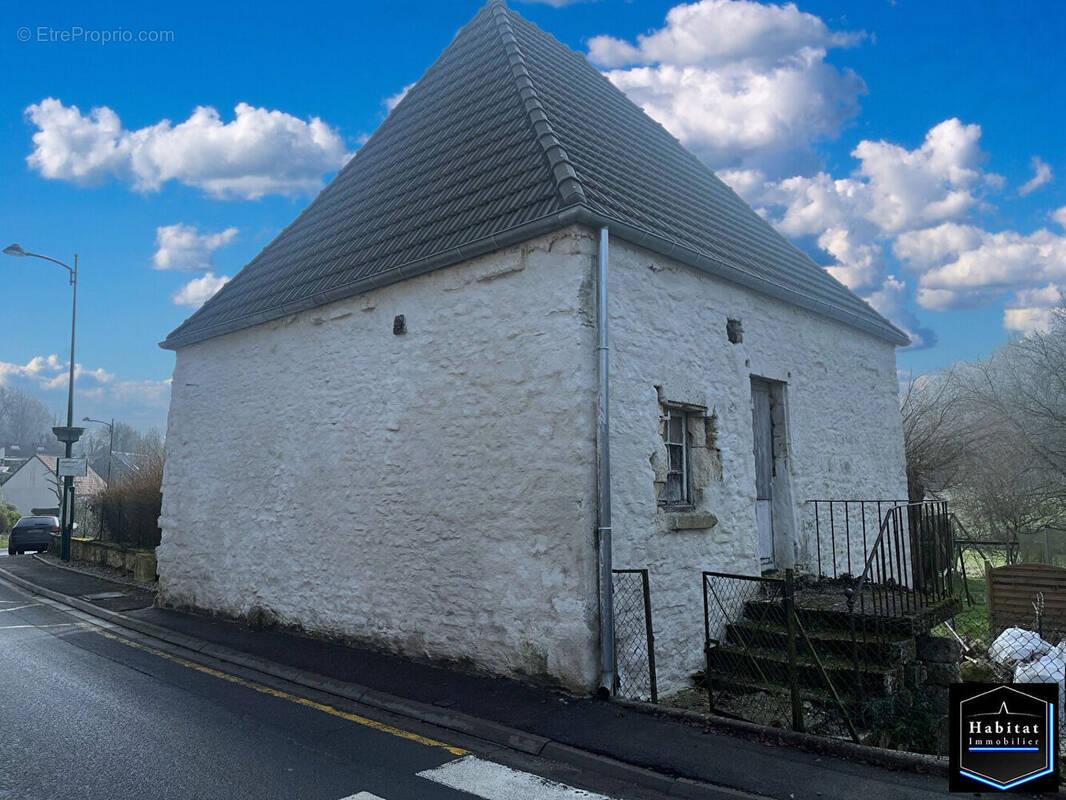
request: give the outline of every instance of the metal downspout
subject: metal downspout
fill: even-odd
[[[599,341],[597,348],[599,377],[598,383],[597,424],[597,482],[598,486],[597,533],[599,605],[601,670],[598,693],[605,696],[614,695],[616,680],[616,669],[613,597],[611,503],[611,478],[609,448],[609,413],[607,284],[609,235],[607,227],[602,227],[599,235],[597,302]]]

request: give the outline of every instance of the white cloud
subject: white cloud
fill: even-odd
[[[34,356],[22,369],[26,375],[35,377],[39,375],[43,372],[50,372],[59,371],[67,368],[66,363],[59,360],[55,354],[51,354],[46,357],[42,356]]]
[[[164,407],[169,406],[170,391],[172,380],[168,378],[160,381],[151,380],[137,381],[121,381],[110,387],[110,396],[118,403]]]
[[[766,182],[766,174],[760,169],[723,169],[716,172],[717,176],[741,197],[749,202],[756,202],[758,198],[762,196]]]
[[[984,156],[979,146],[981,131],[978,125],[966,125],[953,117],[928,130],[921,145],[911,150],[884,140],[863,140],[851,151],[858,164],[850,176],[837,179],[825,172],[773,181],[747,181],[748,201],[766,206],[764,213],[784,234],[795,237],[813,236],[819,247],[835,259],[827,268],[831,274],[854,291],[883,291],[886,266],[885,253],[894,239],[894,254],[915,260],[914,243],[908,239],[910,230],[965,217],[981,204],[984,188],[1001,182],[999,177],[980,168]],[[944,224],[938,230],[941,239],[957,234],[964,226]],[[949,246],[926,233],[921,245],[924,249]],[[893,319],[906,328],[912,322],[899,317]]]
[[[823,171],[811,177],[797,176],[767,185],[760,199],[785,208],[777,223],[789,235],[819,234],[831,227],[863,222],[873,226],[868,235],[889,235],[945,220],[961,218],[980,203],[980,188],[990,183],[998,183],[999,176],[983,172],[980,167],[983,156],[978,143],[981,135],[980,125],[965,125],[953,117],[929,129],[921,146],[911,151],[884,140],[863,140],[851,152],[859,163],[851,177],[835,179]]]
[[[888,275],[876,290],[864,298],[872,307],[903,330],[911,340],[911,348],[916,349],[930,347],[936,343],[936,335],[931,329],[921,327],[917,318],[905,305],[907,298],[907,285],[892,275]]]
[[[992,302],[1011,291],[1017,292],[1015,307],[1030,307],[1036,295],[1031,294],[1034,284],[1066,282],[1066,237],[1044,229],[1028,234],[1011,231],[990,232],[977,226],[946,223],[939,226],[902,235],[895,241],[894,252],[913,270],[919,273],[918,303],[930,309],[973,308]],[[1014,314],[1012,325],[1021,324],[1019,314]]]
[[[1013,301],[1004,308],[1004,328],[1025,333],[1048,329],[1057,309],[1062,309],[1066,285],[1049,284],[1045,287],[1018,291]]]
[[[349,157],[342,136],[316,116],[306,121],[283,112],[238,103],[233,121],[223,122],[215,108],[198,106],[187,120],[174,126],[168,119],[133,131],[124,129],[117,114],[108,107],[93,108],[86,116],[75,106],[66,106],[58,99],[48,98],[25,109],[30,120],[39,130],[33,135],[34,151],[26,158],[29,165],[45,177],[89,185],[113,178],[126,182],[139,191],[156,191],[170,179],[196,187],[215,197],[253,199],[270,194],[296,195],[312,193],[321,187],[322,174],[338,169]]]
[[[191,280],[179,289],[173,296],[173,302],[178,305],[183,305],[198,308],[218,291],[224,285],[231,279],[227,276],[216,276],[209,271],[203,277]]]
[[[84,416],[106,419],[113,417],[141,427],[154,426],[165,430],[171,380],[119,380],[115,374],[101,367],[89,369],[77,364],[75,372],[75,419],[80,420]],[[67,398],[67,381],[69,365],[54,355],[36,356],[21,364],[0,361],[0,385],[12,385],[34,394],[49,408],[56,410],[56,419],[65,419]]]
[[[212,271],[212,252],[232,241],[239,231],[233,226],[217,233],[200,234],[194,226],[179,223],[157,228],[157,250],[153,259],[153,268],[163,270],[206,270],[205,274],[184,284],[172,297],[174,304],[198,308],[231,279],[227,275],[216,276]]]
[[[156,227],[156,243],[157,249],[153,257],[153,265],[156,270],[208,270],[213,266],[211,255],[214,250],[231,242],[237,236],[238,228],[231,227],[217,233],[207,234],[200,234],[195,226],[180,223],[172,225]]]
[[[1051,167],[1038,156],[1034,156],[1031,160],[1031,166],[1034,173],[1033,177],[1018,189],[1018,194],[1022,196],[1026,196],[1038,188],[1052,181],[1053,177],[1053,172]]]
[[[870,287],[876,283],[883,271],[884,259],[881,245],[864,241],[855,235],[851,229],[842,226],[829,228],[818,237],[817,242],[819,247],[834,257],[835,263],[825,268],[831,275],[846,286],[857,291]]]
[[[0,385],[5,385],[11,378],[21,378],[31,381],[42,390],[66,389],[68,383],[70,362],[61,361],[54,353],[47,356],[34,356],[24,365],[0,361]],[[86,369],[81,363],[75,363],[75,386],[81,380],[88,379],[97,384],[106,384],[111,382],[115,376],[102,368]]]
[[[863,80],[851,70],[840,70],[824,61],[828,49],[854,45],[864,34],[830,31],[820,18],[799,11],[794,4],[775,6],[740,0],[705,0],[675,7],[668,12],[664,27],[637,38],[636,44],[608,36],[596,36],[589,41],[589,60],[608,68],[607,77],[684,143],[703,154],[715,168],[740,164],[744,159],[771,160],[774,154],[807,149],[813,140],[837,135],[842,124],[857,112],[857,98],[866,91]]]
[[[416,83],[413,82],[406,85],[397,93],[386,98],[383,102],[388,112],[391,112],[403,99],[409,91]]]
[[[1066,205],[1051,212],[1050,216],[1057,224],[1066,229]]]
[[[871,193],[872,208],[866,216],[887,232],[895,232],[933,222],[961,217],[979,202],[975,192],[983,183],[1000,181],[999,176],[983,174],[979,166],[983,156],[979,146],[981,127],[975,124],[965,125],[953,117],[929,129],[922,146],[911,151],[885,141],[862,140],[852,153],[860,162],[858,174],[865,178]]]
[[[519,0],[522,2],[547,5],[554,8],[562,8],[567,6],[592,1],[590,0]]]
[[[607,67],[618,67],[636,63],[670,63],[675,65],[712,67],[731,62],[752,60],[768,64],[784,64],[793,54],[809,48],[845,47],[857,43],[864,34],[831,32],[821,19],[811,14],[800,12],[794,4],[778,6],[740,0],[704,0],[692,4],[676,6],[667,13],[666,26],[649,34],[638,35],[636,46],[608,35],[593,37],[588,44],[591,61]]]

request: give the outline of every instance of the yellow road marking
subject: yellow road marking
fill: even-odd
[[[383,723],[285,692],[214,669],[167,653],[157,649],[104,631],[93,627],[94,632],[104,637],[144,651],[194,670],[277,698],[282,699],[389,734],[428,746],[441,748],[457,756],[469,755],[469,751]]]

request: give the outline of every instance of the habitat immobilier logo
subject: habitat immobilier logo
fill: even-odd
[[[951,725],[950,754],[950,791],[981,792],[991,788],[1002,791],[1057,792],[1058,724],[1059,688],[1057,684],[982,684],[967,683],[951,685],[949,694]]]

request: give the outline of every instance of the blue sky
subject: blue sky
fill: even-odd
[[[732,0],[556,3],[511,3],[512,7],[576,50],[583,52],[816,260],[912,334],[917,345],[899,353],[899,368],[918,373],[986,354],[997,344],[1042,323],[1066,281],[1066,92],[1060,70],[1066,7],[1056,2],[816,1],[787,6]],[[388,103],[427,68],[480,3],[259,3],[255,9],[194,2],[175,5],[54,3],[44,10],[7,4],[0,14],[0,176],[0,239],[64,260],[80,255],[77,415],[123,419],[139,427],[164,427],[173,355],[156,346],[226,276],[231,276],[297,214],[386,115]],[[57,415],[66,408],[63,371],[69,352],[69,291],[63,270],[38,260],[0,257],[4,325],[0,337],[0,382],[32,389]],[[137,38],[143,30],[170,42],[100,41],[104,36]]]

